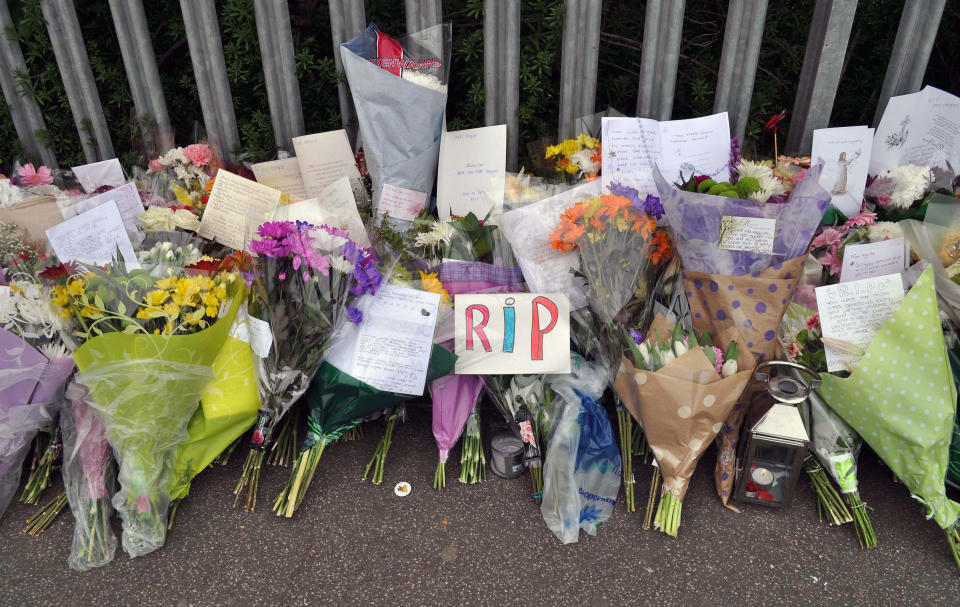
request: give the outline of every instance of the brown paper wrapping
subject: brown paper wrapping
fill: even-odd
[[[25,241],[40,252],[44,252],[49,249],[46,234],[46,230],[64,221],[63,216],[54,197],[42,197],[27,201],[8,207],[0,208],[0,222],[16,225],[23,229]]]
[[[722,379],[700,349],[690,350],[659,371],[638,370],[629,358],[623,357],[614,387],[623,404],[641,424],[663,475],[662,493],[670,492],[682,501],[699,458],[723,427],[723,420],[728,417],[752,375],[756,362],[735,329],[730,328],[714,336],[717,346],[723,348],[732,340],[737,340],[739,349],[738,373]],[[651,336],[654,328],[665,340],[674,328],[659,314],[651,325]]]
[[[688,271],[683,271],[683,279],[691,313],[694,328],[712,334],[729,329],[738,331],[750,352],[760,361],[773,359],[776,351],[776,337],[783,315],[796,287],[805,257],[801,256],[769,268],[755,277],[751,275],[742,276],[720,275]],[[734,484],[737,446],[741,426],[751,399],[764,389],[755,383],[746,389],[741,403],[733,409],[717,439],[718,455],[715,476],[717,491],[723,503],[727,505]]]

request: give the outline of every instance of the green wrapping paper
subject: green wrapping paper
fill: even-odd
[[[947,468],[956,407],[956,391],[941,329],[932,269],[928,266],[894,315],[885,323],[857,366],[847,379],[825,373],[819,393],[836,412],[861,435],[928,511],[928,515],[944,530],[951,528],[960,516],[960,505],[946,497],[944,480]]]
[[[100,413],[110,443],[118,460],[120,489],[113,498],[113,504],[123,521],[122,545],[131,556],[142,556],[162,546],[165,540],[167,511],[170,500],[169,486],[173,471],[177,447],[187,439],[186,426],[197,408],[203,391],[214,378],[213,365],[227,337],[239,309],[241,288],[234,288],[230,294],[232,302],[226,314],[209,328],[189,335],[157,335],[106,333],[89,340],[75,351],[74,356],[79,372],[78,381],[89,388],[92,397],[90,404]]]
[[[373,412],[393,406],[409,399],[408,396],[382,391],[351,376],[329,363],[323,362],[306,395],[309,408],[308,421],[308,432],[301,449],[305,451],[320,443],[329,444],[360,423]],[[434,344],[425,380],[429,382],[452,372],[457,356],[444,348]]]

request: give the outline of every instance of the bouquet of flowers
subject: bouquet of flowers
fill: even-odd
[[[212,187],[211,180],[219,165],[211,147],[205,143],[198,143],[182,147],[173,148],[149,162],[147,176],[152,183],[152,191],[161,198],[175,200],[178,206],[202,213]]]
[[[565,140],[556,145],[547,146],[544,152],[544,158],[553,162],[555,170],[559,173],[579,179],[594,179],[600,175],[602,159],[600,140],[582,133],[575,138]]]
[[[641,424],[663,477],[662,495],[653,525],[670,536],[676,537],[681,519],[682,501],[699,458],[721,430],[728,431],[723,422],[731,412],[751,378],[755,362],[738,331],[731,326],[717,335],[717,346],[708,333],[684,332],[679,324],[674,327],[659,314],[651,325],[646,339],[630,345],[630,357],[624,356],[618,373],[615,388],[625,406]]]
[[[823,376],[819,392],[828,405],[860,435],[906,485],[912,496],[925,506],[928,519],[933,519],[946,534],[953,557],[960,568],[960,535],[957,527],[960,516],[960,505],[946,497],[944,480],[947,468],[956,412],[957,393],[947,355],[940,323],[932,270],[928,267],[910,290],[898,310],[881,328],[854,370],[845,378],[829,374]],[[870,407],[862,406],[869,400]]]
[[[385,34],[372,23],[360,35],[340,45],[340,55],[356,109],[360,132],[364,145],[366,163],[373,186],[373,209],[380,212],[381,192],[386,185],[399,187],[429,196],[433,188],[439,154],[440,138],[443,127],[447,97],[447,79],[451,30],[449,24],[438,25],[420,32],[410,33],[402,43]]]
[[[564,252],[577,250],[580,257],[579,275],[587,282],[589,305],[598,324],[596,332],[599,336],[611,385],[624,347],[625,327],[645,326],[649,323],[656,289],[672,257],[672,242],[667,230],[657,227],[657,220],[664,212],[658,198],[648,195],[642,199],[636,189],[611,183],[611,194],[598,196],[579,203],[564,211],[560,223],[551,237],[553,247]],[[621,442],[624,481],[627,509],[632,512],[635,507],[630,446],[633,432],[631,418],[623,412],[618,415],[621,437],[631,437]]]
[[[758,361],[772,359],[776,349],[776,337],[781,318],[793,293],[811,240],[830,201],[830,194],[817,183],[821,167],[814,167],[806,172],[802,180],[794,187],[785,203],[758,202],[735,197],[683,191],[667,183],[657,169],[653,172],[669,222],[673,229],[682,265],[682,275],[694,329],[718,335],[728,328],[735,326],[748,350]],[[721,231],[740,218],[775,219],[775,229],[770,253],[727,249],[721,237]],[[731,431],[720,433],[717,439],[719,450],[715,477],[721,501],[727,505],[733,484],[738,436],[747,408],[736,404],[725,424]],[[752,384],[744,393],[745,403],[761,390]]]
[[[240,479],[234,489],[239,504],[242,492],[246,492],[245,509],[255,509],[257,488],[265,448],[269,447],[277,424],[290,408],[307,390],[320,365],[337,328],[347,317],[351,309],[347,304],[356,293],[376,288],[382,278],[370,254],[351,241],[343,230],[326,226],[317,227],[303,222],[266,222],[258,228],[259,238],[252,241],[250,250],[259,256],[255,268],[247,274],[252,290],[250,299],[251,331],[267,341],[258,353],[257,370],[260,406],[248,456]],[[292,496],[298,496],[305,479],[315,466],[321,452],[318,446],[301,453],[291,473]]]
[[[115,469],[105,428],[95,409],[91,407],[89,391],[72,380],[65,392],[66,399],[60,419],[64,447],[62,473],[67,499],[75,520],[74,532],[68,563],[72,570],[83,571],[106,565],[113,560],[117,542],[110,523],[113,512],[111,497],[115,491]]]
[[[220,351],[239,308],[243,288],[235,272],[222,272],[214,277],[181,275],[155,278],[144,270],[124,271],[122,261],[110,264],[106,269],[90,268],[72,275],[62,275],[54,289],[54,304],[78,325],[73,335],[84,343],[73,352],[79,371],[77,381],[91,391],[89,403],[100,415],[119,464],[120,490],[112,500],[123,521],[122,546],[131,556],[141,556],[161,547],[165,539],[170,480],[177,448],[186,438],[186,425],[196,409],[200,395],[213,378],[212,365]]]

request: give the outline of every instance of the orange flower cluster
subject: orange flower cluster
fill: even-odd
[[[629,198],[612,195],[601,195],[576,204],[562,212],[560,223],[550,236],[552,247],[565,253],[572,251],[585,241],[594,242],[603,239],[608,231],[619,233],[636,233],[644,242],[644,249],[655,265],[670,258],[671,240],[664,230],[658,230],[656,220],[645,212],[634,208]]]

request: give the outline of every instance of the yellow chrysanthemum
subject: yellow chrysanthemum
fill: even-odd
[[[442,283],[438,278],[438,273],[427,273],[423,271],[419,271],[420,276],[423,287],[427,292],[436,293],[441,295],[444,301],[448,301],[450,297],[448,293],[444,288]]]
[[[575,139],[581,146],[592,149],[596,149],[600,144],[599,140],[595,138],[585,134],[581,134]]]
[[[157,307],[166,302],[170,295],[166,290],[154,290],[147,293],[145,297],[145,302],[148,306]]]
[[[173,302],[168,302],[162,308],[165,315],[172,318],[177,317],[180,313],[180,306]]]
[[[159,280],[154,284],[155,288],[159,290],[170,291],[174,290],[177,286],[178,278],[174,277],[167,277]]]
[[[69,281],[67,287],[69,294],[75,296],[81,296],[85,291],[85,280],[78,278]]]
[[[61,285],[55,285],[52,291],[51,301],[56,305],[60,307],[65,307],[69,305],[70,301],[70,297],[66,288]]]

